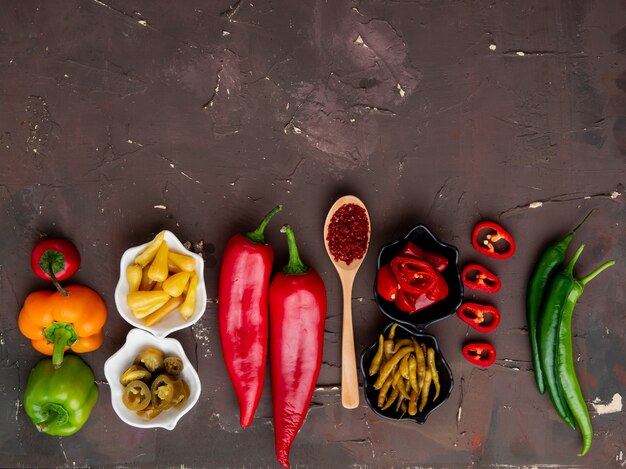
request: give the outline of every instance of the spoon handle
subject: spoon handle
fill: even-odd
[[[359,393],[356,363],[354,340],[352,316],[352,295],[353,277],[348,277],[343,279],[342,283],[343,289],[343,316],[342,339],[342,363],[341,390],[342,404],[344,408],[351,409],[358,407],[359,403]]]

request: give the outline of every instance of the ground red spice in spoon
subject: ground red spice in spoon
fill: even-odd
[[[353,260],[362,258],[365,254],[368,246],[369,236],[369,222],[366,210],[362,207],[351,203],[342,205],[332,216],[328,229],[327,239],[329,250],[335,261],[344,261],[348,266]]]

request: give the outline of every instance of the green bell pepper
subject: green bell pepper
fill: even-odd
[[[95,384],[92,370],[82,359],[75,355],[66,355],[60,367],[55,368],[50,358],[43,359],[31,370],[25,390],[24,401],[24,407],[27,414],[40,431],[50,435],[59,436],[66,436],[74,434],[82,427],[89,417],[90,413],[98,398],[98,390]]]

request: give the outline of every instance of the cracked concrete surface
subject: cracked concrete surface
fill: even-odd
[[[595,438],[589,455],[578,459],[579,435],[560,423],[547,398],[534,390],[524,308],[526,281],[540,250],[572,228],[593,206],[599,209],[575,237],[588,246],[579,264],[582,273],[611,258],[618,263],[598,282],[587,287],[574,319],[576,364],[586,400],[609,403],[626,388],[624,313],[626,309],[626,210],[626,35],[624,2],[587,0],[471,2],[440,2],[427,0],[253,1],[188,2],[174,6],[167,1],[75,0],[54,3],[31,0],[5,0],[0,6],[0,210],[4,227],[0,240],[0,409],[0,460],[2,467],[275,467],[271,401],[268,378],[253,426],[240,429],[237,405],[222,359],[216,319],[218,267],[226,240],[234,233],[249,230],[269,208],[281,202],[285,207],[266,236],[276,249],[276,269],[286,263],[286,246],[277,228],[287,221],[295,228],[304,261],[320,272],[329,293],[323,364],[309,415],[293,446],[291,460],[300,467],[423,467],[460,469],[470,467],[624,467],[624,411],[600,414],[591,409]],[[490,298],[468,291],[467,300],[492,302],[503,314],[498,330],[484,338],[453,317],[430,327],[454,373],[456,386],[448,402],[421,426],[378,419],[363,402],[354,412],[340,407],[341,294],[335,271],[326,256],[321,234],[325,213],[337,197],[351,192],[365,200],[372,218],[371,248],[356,281],[353,297],[357,354],[376,339],[386,322],[371,298],[377,249],[423,222],[440,238],[460,249],[462,262],[480,261],[502,278],[502,291]],[[207,313],[197,325],[174,334],[197,366],[203,386],[200,402],[173,431],[136,429],[123,424],[112,411],[103,362],[122,345],[129,327],[115,311],[113,295],[121,252],[152,237],[161,229],[172,229],[181,239],[204,240]],[[19,333],[16,320],[23,299],[31,290],[47,286],[31,274],[27,261],[34,242],[46,235],[73,239],[84,258],[74,281],[96,288],[110,308],[103,347],[84,356],[94,370],[101,396],[89,422],[76,436],[61,441],[39,434],[23,412],[23,385],[38,356]],[[472,250],[468,236],[477,221],[486,218],[501,221],[516,238],[519,252],[510,260],[497,263]],[[498,349],[498,362],[488,370],[474,369],[459,352],[467,340],[489,339]]]

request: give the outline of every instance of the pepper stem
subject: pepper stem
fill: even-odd
[[[67,297],[70,293],[61,286],[55,275],[55,273],[62,270],[65,262],[63,253],[48,248],[43,254],[40,260],[39,265],[44,272],[49,275],[52,282],[59,292]]]
[[[564,270],[564,274],[572,275],[573,273],[574,266],[578,260],[582,252],[585,247],[584,243],[578,249]]]
[[[264,232],[266,227],[271,220],[276,214],[282,210],[282,205],[279,205],[270,210],[255,230],[245,233],[244,232],[244,236],[254,243],[264,244],[265,242]]]
[[[283,268],[283,272],[287,275],[300,275],[305,273],[308,271],[308,267],[301,261],[298,250],[295,235],[290,225],[284,225],[279,232],[286,234],[287,238],[289,254],[289,260],[287,265]]]
[[[47,340],[53,344],[52,362],[55,368],[59,368],[63,361],[64,352],[66,346],[70,346],[78,339],[78,335],[72,325],[68,323],[54,322],[44,330],[44,335]]]
[[[592,280],[603,271],[615,264],[615,261],[611,260],[603,264],[592,272],[586,276],[580,279],[578,279],[578,282],[584,286],[590,281]]]

